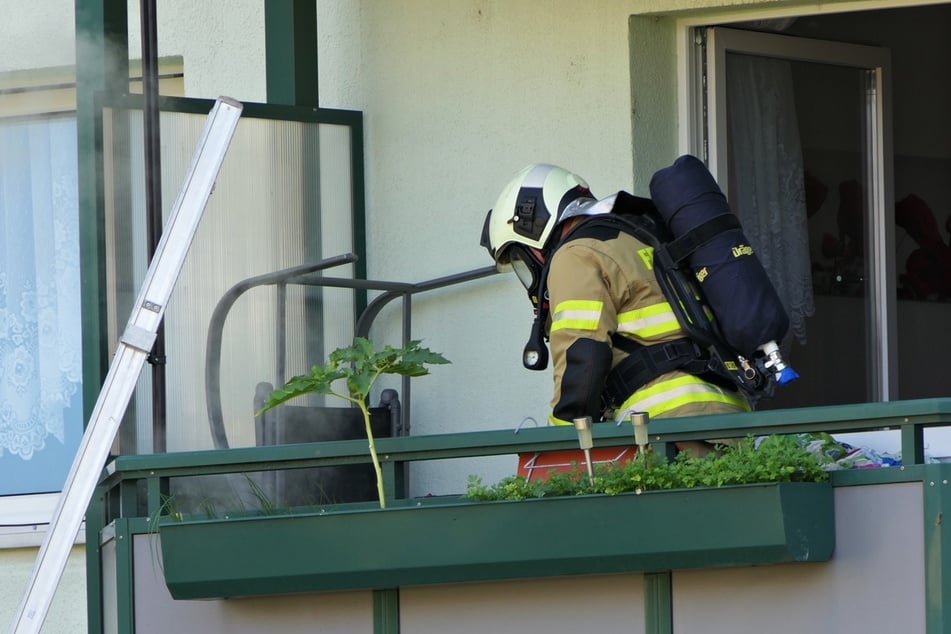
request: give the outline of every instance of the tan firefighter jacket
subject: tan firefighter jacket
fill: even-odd
[[[629,234],[591,220],[575,231],[576,235],[556,250],[552,257],[547,281],[551,312],[549,333],[554,376],[554,392],[550,419],[553,424],[571,424],[574,417],[591,416],[596,421],[611,413],[602,412],[601,392],[607,373],[627,354],[611,346],[611,337],[616,331],[644,345],[674,340],[685,336],[657,283],[652,268],[653,250]],[[685,416],[699,414],[748,411],[749,407],[741,395],[680,371],[673,371],[659,376],[635,391],[623,403],[614,403],[613,420],[622,420],[634,412],[647,412],[651,418]]]

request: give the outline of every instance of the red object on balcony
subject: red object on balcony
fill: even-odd
[[[528,482],[534,479],[546,480],[550,471],[563,472],[570,471],[577,468],[584,469],[585,461],[585,455],[581,449],[518,454],[518,462],[517,475],[524,476]],[[611,463],[620,463],[629,462],[637,454],[637,446],[623,447],[614,447],[595,448],[590,450],[593,465]]]

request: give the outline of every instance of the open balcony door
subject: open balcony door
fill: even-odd
[[[813,406],[897,399],[895,276],[890,260],[894,253],[889,82],[890,59],[888,49],[718,27],[702,29],[699,40],[705,44],[699,74],[701,145],[696,151],[704,155],[785,302],[792,324],[785,346],[787,357],[803,378],[783,388],[765,405],[770,408]]]

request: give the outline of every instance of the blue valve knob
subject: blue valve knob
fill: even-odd
[[[790,382],[799,378],[798,373],[793,369],[789,367],[784,367],[776,375],[778,385],[784,385]]]

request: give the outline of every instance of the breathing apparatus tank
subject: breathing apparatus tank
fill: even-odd
[[[655,172],[650,183],[651,199],[676,240],[669,250],[675,262],[687,262],[704,294],[707,303],[715,315],[723,338],[742,355],[773,376],[780,386],[798,378],[798,374],[784,363],[778,345],[789,328],[789,318],[775,289],[714,178],[701,161],[692,155],[680,156],[671,166]]]

